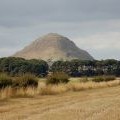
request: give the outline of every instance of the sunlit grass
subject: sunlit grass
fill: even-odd
[[[76,78],[76,82],[70,82],[67,84],[50,85],[46,85],[45,82],[46,81],[40,81],[38,87],[38,88],[31,87],[23,88],[17,88],[17,89],[9,87],[5,88],[0,90],[0,97],[1,101],[3,99],[15,97],[34,97],[38,95],[55,95],[60,94],[71,91],[77,92],[75,91],[80,91],[92,89],[102,88],[116,86],[120,85],[120,80],[116,80],[107,82],[100,82],[98,83],[90,81],[88,82],[79,82],[79,79],[78,82]]]

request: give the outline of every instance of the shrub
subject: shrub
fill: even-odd
[[[1,72],[0,77],[0,89],[3,88],[7,87],[12,85],[12,79],[6,74],[2,74]]]
[[[78,80],[83,83],[88,82],[89,82],[89,79],[86,77],[84,77]]]
[[[114,76],[104,76],[104,78],[106,82],[109,81],[115,80],[117,78]]]
[[[15,76],[19,74],[30,73],[34,74],[38,76],[46,76],[48,70],[48,66],[47,62],[46,62],[42,60],[36,60],[34,59],[30,60],[26,60],[22,58],[8,57],[4,58],[0,58],[0,72],[5,72],[12,76]]]
[[[64,83],[68,83],[69,81],[69,77],[66,73],[62,72],[57,72],[53,73],[47,77],[46,83],[49,84],[55,84]]]
[[[92,78],[92,81],[95,82],[100,82],[104,81],[104,78],[102,76],[99,76]]]
[[[66,92],[67,90],[67,88],[65,84],[61,84],[57,85],[47,85],[43,87],[40,88],[40,93],[38,94],[43,95],[54,95]]]
[[[38,79],[36,78],[37,77],[31,74],[26,74],[22,75],[22,76],[15,79],[13,83],[13,87],[24,87],[22,88],[31,87],[37,87],[38,85]]]
[[[94,82],[104,82],[102,81],[109,82],[107,81],[115,80],[117,78],[114,76],[98,76],[96,77],[95,77],[91,80]]]

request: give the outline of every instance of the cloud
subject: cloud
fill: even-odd
[[[0,21],[0,25],[3,26],[10,27],[23,26],[27,26],[33,24],[34,24],[39,21],[40,23],[43,22],[53,22],[51,21],[58,22],[76,22],[93,20],[118,19],[120,18],[120,14],[119,13],[120,9],[119,4],[120,6],[120,1],[118,0],[78,0],[49,0],[51,1],[45,0],[9,0],[11,1],[5,0],[0,0],[0,16],[1,14]]]
[[[9,56],[13,54],[14,54],[17,49],[15,48],[11,48],[13,47],[9,48],[8,47],[6,48],[0,48],[0,58],[3,57]]]
[[[120,36],[120,32],[107,32],[103,33],[98,33],[94,35],[92,35],[85,37],[75,39],[76,43],[84,49],[85,49],[91,52],[91,54],[94,54],[92,55],[97,57],[96,58],[100,59],[111,58],[120,59],[119,50],[120,52],[120,39],[119,41]]]
[[[41,36],[47,33],[52,32],[56,32],[63,35],[68,37],[76,43],[80,47],[89,51],[94,57],[99,59],[112,57],[115,58],[119,58],[119,47],[120,43],[119,41],[120,35],[119,37],[120,29],[120,13],[119,15],[120,7],[120,0],[0,0],[0,56],[8,56],[21,49],[32,41]]]

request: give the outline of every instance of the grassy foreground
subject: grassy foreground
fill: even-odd
[[[23,88],[13,89],[15,88],[8,87],[4,89],[0,90],[0,100],[9,99],[7,98],[26,97],[35,97],[41,95],[39,96],[48,95],[56,95],[72,91],[76,92],[77,91],[81,91],[91,89],[103,88],[107,87],[111,87],[120,85],[120,81],[119,79],[113,80],[115,81],[103,82],[95,82],[91,81],[87,82],[80,82],[80,77],[79,79],[77,78],[76,77],[76,81],[74,77],[74,79],[70,79],[70,82],[66,84],[50,85],[46,85],[44,81],[43,83],[44,79],[43,81],[42,79],[40,83],[39,81],[38,88],[31,87]]]
[[[44,96],[39,96],[32,98],[19,98],[11,99],[8,101],[3,101],[0,105],[0,120],[63,120],[61,119],[68,120],[120,120],[120,86],[115,86],[117,87],[110,87],[104,88],[94,89],[78,92],[67,92],[63,94],[56,95],[50,96],[52,95]]]

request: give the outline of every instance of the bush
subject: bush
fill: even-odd
[[[106,82],[109,81],[115,80],[117,78],[114,76],[104,76],[104,78]]]
[[[116,79],[116,77],[114,76],[98,76],[96,77],[95,77],[91,80],[94,82],[106,82],[111,81]]]
[[[25,88],[28,87],[38,87],[38,79],[36,78],[37,77],[31,74],[25,74],[23,75],[22,76],[15,79],[13,83],[13,87],[21,87]]]
[[[0,58],[0,72],[5,72],[12,76],[17,76],[19,74],[29,73],[34,74],[37,76],[43,76],[43,77],[47,75],[48,67],[48,65],[46,61],[40,60],[36,60],[34,59],[30,60],[26,60],[22,58],[8,57],[4,58]]]
[[[84,77],[78,80],[83,83],[88,82],[89,82],[89,79],[86,77]]]
[[[68,83],[69,81],[69,77],[66,73],[62,72],[57,72],[53,73],[47,77],[46,83],[49,84],[55,84],[64,83]]]
[[[0,89],[3,88],[7,87],[12,85],[12,79],[6,74],[2,74],[1,72],[0,77]]]

